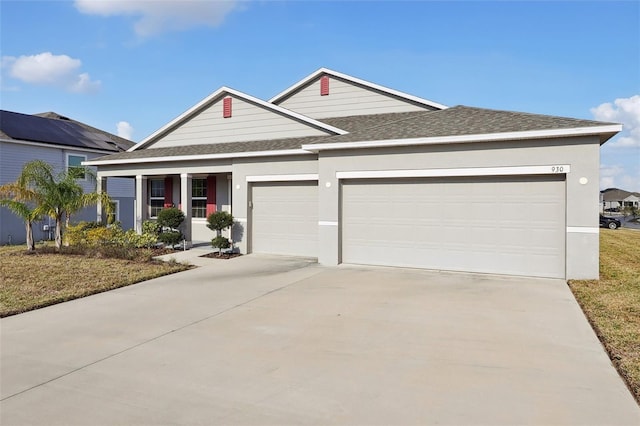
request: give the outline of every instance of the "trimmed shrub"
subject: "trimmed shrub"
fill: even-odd
[[[227,212],[223,211],[220,211],[209,214],[207,218],[207,227],[212,230],[216,231],[218,237],[221,235],[221,231],[233,225],[233,216]]]
[[[166,244],[167,245],[172,247],[179,243],[182,239],[182,234],[180,231],[172,230],[165,230],[158,236],[158,240]]]
[[[217,248],[220,252],[223,249],[228,249],[231,245],[230,240],[227,238],[223,236],[217,236],[212,239],[211,244],[213,248]]]
[[[176,208],[168,208],[160,210],[158,214],[157,223],[160,227],[165,228],[170,228],[176,230],[181,225],[185,218],[184,213],[180,209]]]

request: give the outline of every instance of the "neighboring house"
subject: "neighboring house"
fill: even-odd
[[[608,188],[600,192],[600,204],[601,212],[619,211],[626,207],[640,207],[640,193],[627,191],[616,188]]]
[[[62,116],[52,112],[34,115],[30,115],[1,110],[0,115],[0,185],[16,181],[24,165],[33,160],[43,160],[50,164],[59,172],[69,167],[80,166],[82,162],[109,154],[125,151],[135,145],[133,142]],[[111,179],[107,193],[112,196],[115,206],[115,218],[121,222],[124,228],[132,228],[134,224],[134,181],[130,179]],[[5,207],[0,207],[0,244],[19,244],[25,242],[25,228],[22,220]],[[55,223],[52,219],[45,218],[34,224],[34,237],[35,241],[52,239]],[[83,210],[72,216],[72,223],[83,220],[94,222],[97,218],[95,206]],[[97,182],[87,179],[82,183],[85,191],[95,191]]]
[[[186,214],[185,234],[188,241],[208,241],[215,235],[205,227],[205,215],[216,210],[230,211],[236,219],[231,238],[242,253],[268,253],[316,257],[321,264],[332,265],[343,263],[381,265],[558,278],[598,278],[598,217],[599,147],[622,129],[620,124],[460,106],[452,108],[327,69],[320,69],[266,102],[224,86],[129,150],[87,162],[98,167],[99,178],[130,177],[136,179],[136,228],[166,205],[179,206]]]

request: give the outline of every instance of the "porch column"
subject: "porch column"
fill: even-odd
[[[142,175],[136,175],[136,186],[135,209],[135,229],[138,234],[142,234],[142,224],[147,218],[148,213],[147,210],[147,177]]]
[[[183,232],[187,247],[192,246],[192,217],[191,213],[192,195],[192,178],[191,174],[185,173],[180,174],[181,180],[180,207],[185,217],[183,224]]]
[[[98,194],[107,193],[107,178],[102,176],[99,173],[97,177],[96,187],[96,191]],[[107,217],[105,217],[105,213],[103,209],[104,207],[101,199],[99,198],[96,205],[97,211],[97,220],[96,218],[97,223],[107,223]]]

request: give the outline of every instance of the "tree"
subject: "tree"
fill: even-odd
[[[111,200],[107,193],[84,193],[82,186],[78,183],[78,179],[84,176],[94,178],[94,174],[89,169],[75,167],[55,175],[51,165],[41,160],[35,160],[25,164],[16,182],[18,186],[25,188],[32,192],[36,207],[41,214],[50,216],[55,222],[55,247],[60,250],[62,243],[62,232],[63,218],[66,226],[68,226],[71,215],[85,207],[97,204],[100,200],[109,214],[111,207]]]
[[[0,206],[5,206],[24,221],[26,230],[26,238],[27,250],[31,252],[35,251],[35,244],[33,236],[33,222],[41,218],[41,211],[31,200],[35,199],[35,194],[28,190],[27,188],[21,187],[15,183],[11,183],[0,186]]]
[[[216,230],[216,237],[212,239],[211,246],[218,249],[220,253],[222,249],[230,248],[230,240],[222,236],[221,234],[223,230],[232,226],[233,224],[233,217],[230,213],[223,211],[219,211],[210,214],[207,218],[207,227],[212,230]]]

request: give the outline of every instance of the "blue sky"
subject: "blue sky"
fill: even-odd
[[[447,105],[464,105],[620,122],[626,126],[624,132],[601,148],[601,188],[614,186],[640,192],[640,1],[469,1],[372,1],[285,1],[133,0],[21,1],[0,0],[1,56],[0,108],[23,113],[54,111],[138,142],[223,85],[266,100],[322,66]]]

